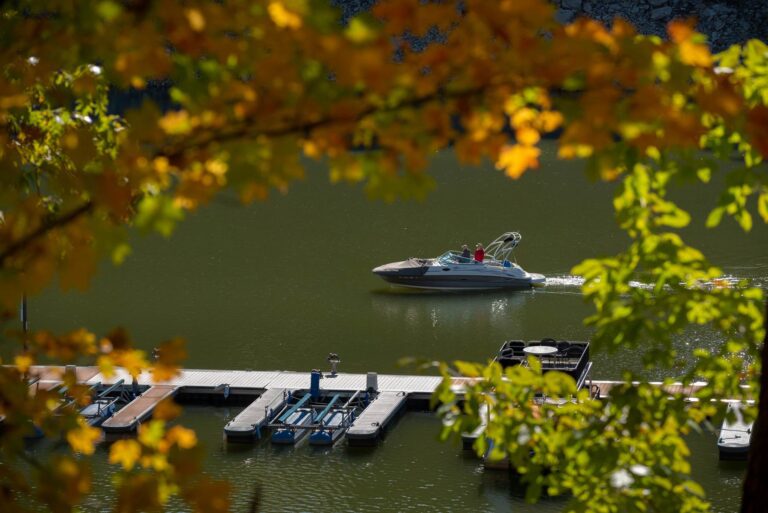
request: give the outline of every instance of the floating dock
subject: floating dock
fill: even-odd
[[[101,424],[102,429],[107,433],[129,433],[135,431],[139,424],[151,416],[154,409],[162,400],[173,396],[180,390],[177,386],[158,384],[151,387],[121,409],[113,416],[108,419]]]
[[[290,407],[290,397],[303,397],[310,388],[311,372],[184,369],[173,379],[160,383],[153,383],[150,373],[143,373],[135,380],[122,368],[109,377],[104,376],[94,367],[69,367],[68,371],[75,372],[79,382],[92,386],[96,390],[116,390],[127,395],[143,391],[100,425],[106,433],[127,434],[135,432],[140,423],[151,417],[155,407],[165,398],[177,396],[179,400],[212,401],[216,403],[247,404],[246,408],[223,428],[227,441],[250,442],[261,439],[265,428],[280,428],[275,423]],[[283,426],[310,435],[310,443],[332,444],[346,436],[349,444],[375,444],[402,410],[408,407],[426,409],[430,398],[443,379],[439,376],[432,376],[323,373],[319,375],[319,399],[313,398],[312,405],[306,404],[311,419],[307,424]],[[37,387],[46,388],[60,386],[64,367],[37,366],[31,369],[30,375]],[[590,380],[584,385],[589,387],[594,397],[609,398],[611,390],[621,382]],[[655,383],[671,393],[691,395],[702,385],[698,383],[688,387]],[[472,378],[458,377],[452,379],[452,387],[459,397]],[[336,408],[345,400],[352,401],[356,396],[361,404],[353,415],[352,409]],[[480,436],[480,431],[467,436],[466,445],[471,445],[471,439]]]
[[[365,409],[362,413],[352,424],[347,433],[347,439],[351,445],[370,445],[375,443],[381,436],[383,431],[389,423],[401,410],[405,405],[407,397],[405,392],[398,392],[391,391],[387,392],[381,392]]]
[[[267,390],[225,426],[224,431],[227,441],[253,441],[262,437],[261,431],[285,405],[289,396],[288,390],[281,388],[272,388]]]

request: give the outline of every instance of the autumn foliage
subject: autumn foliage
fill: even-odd
[[[722,354],[702,355],[688,379],[703,375],[714,384],[701,398],[738,393],[739,375],[754,379],[760,370],[738,354],[755,354],[762,333],[761,292],[756,289],[708,289],[697,286],[717,278],[719,271],[670,231],[688,224],[690,216],[664,197],[671,178],[706,181],[718,171],[717,159],[738,155],[741,164],[708,219],[710,226],[731,215],[746,230],[753,224],[750,203],[756,197],[759,216],[768,222],[768,186],[762,160],[768,153],[767,49],[755,40],[715,57],[689,21],[672,22],[666,39],[638,35],[628,23],[617,19],[610,28],[584,18],[562,27],[554,21],[552,6],[543,0],[515,0],[447,2],[384,1],[344,25],[328,2],[318,0],[61,2],[38,0],[0,5],[0,209],[0,300],[6,320],[12,317],[22,296],[35,294],[57,281],[62,288],[85,289],[104,257],[118,264],[130,254],[127,233],[130,228],[170,234],[177,221],[228,186],[245,202],[265,199],[303,177],[302,156],[327,162],[333,182],[363,182],[370,198],[421,198],[434,184],[425,171],[431,153],[450,147],[466,165],[488,160],[512,179],[538,167],[541,137],[556,138],[559,158],[585,158],[590,176],[621,183],[615,204],[619,221],[633,239],[630,249],[616,258],[584,262],[578,269],[586,278],[585,295],[596,307],[597,340],[609,345],[637,344],[641,336],[656,336],[647,361],[664,364],[671,337],[687,322],[714,325],[728,333]],[[31,420],[51,433],[64,433],[73,451],[90,454],[96,434],[73,414],[55,417],[47,394],[29,395],[25,382],[35,362],[94,363],[106,374],[121,366],[134,375],[150,367],[157,381],[172,377],[185,353],[180,340],[166,342],[153,366],[122,329],[100,337],[83,330],[66,335],[9,333],[4,337],[14,368],[1,368],[0,415],[5,415],[0,472],[0,503],[2,511],[25,510],[16,492],[24,488],[18,469],[24,457],[20,441]],[[200,511],[226,510],[223,485],[194,480],[194,434],[182,427],[165,425],[172,415],[161,413],[132,440],[112,445],[109,460],[122,468],[118,478],[118,510],[160,509],[170,496],[180,495]],[[36,486],[37,499],[56,511],[74,507],[90,487],[82,462],[60,457],[49,462],[62,489]],[[627,284],[635,273],[649,273],[661,301]],[[414,51],[403,34],[421,35],[437,30],[441,40]],[[150,89],[136,108],[115,108],[115,97]],[[706,502],[690,489],[692,510],[706,509]],[[78,401],[87,401],[86,392],[73,389]],[[701,149],[715,158],[701,164]],[[159,89],[165,100],[150,100]]]

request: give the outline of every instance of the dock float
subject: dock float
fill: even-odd
[[[175,395],[179,389],[179,386],[167,385],[153,385],[147,390],[124,407],[118,411],[115,415],[103,422],[101,426],[106,433],[127,433],[135,431],[140,423],[150,417],[155,408],[162,400]]]
[[[231,421],[227,423],[224,429],[225,437],[228,442],[249,442],[255,439],[260,439],[262,435],[261,431],[285,405],[289,397],[288,390],[281,388],[272,388],[267,390],[258,398],[249,405]]]
[[[365,409],[361,414],[353,423],[347,432],[347,439],[351,445],[367,445],[374,444],[380,437],[384,429],[406,403],[407,395],[405,392],[380,392],[376,398]]]

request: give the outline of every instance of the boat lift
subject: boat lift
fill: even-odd
[[[342,399],[342,395],[338,393],[334,394],[328,402],[309,402],[313,397],[312,393],[306,393],[295,403],[286,405],[277,416],[277,420],[267,425],[274,430],[271,437],[272,443],[283,444],[296,444],[308,435],[310,445],[332,445],[345,433],[355,420],[357,412],[365,400],[360,391],[356,391],[342,406],[337,405]],[[319,395],[314,399],[320,399]]]
[[[305,393],[303,397],[296,403],[285,407],[284,411],[280,413],[276,423],[270,425],[274,430],[271,437],[272,443],[283,444],[292,444],[296,443],[308,433],[304,428],[311,421],[313,414],[313,409],[302,406],[308,403],[312,396],[312,393]]]
[[[356,391],[344,405],[339,408],[331,409],[341,396],[337,393],[329,403],[316,418],[309,439],[310,445],[333,445],[343,433],[345,433],[355,420],[358,407],[355,403],[361,391]]]
[[[114,415],[120,397],[109,397],[110,393],[116,390],[120,390],[125,380],[119,380],[119,381],[97,394],[92,403],[86,406],[80,410],[80,415],[84,417],[87,423],[91,426],[99,426],[107,419]]]

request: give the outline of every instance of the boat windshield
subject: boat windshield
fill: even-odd
[[[448,251],[443,254],[437,258],[438,262],[442,265],[456,264],[465,263],[470,263],[472,259],[466,259],[462,257],[460,252],[456,251]]]
[[[441,265],[471,264],[476,263],[473,256],[467,257],[463,257],[460,251],[448,251],[437,258],[437,262]],[[487,255],[486,256],[482,263],[486,265],[501,265],[501,262],[497,261],[493,256]]]

